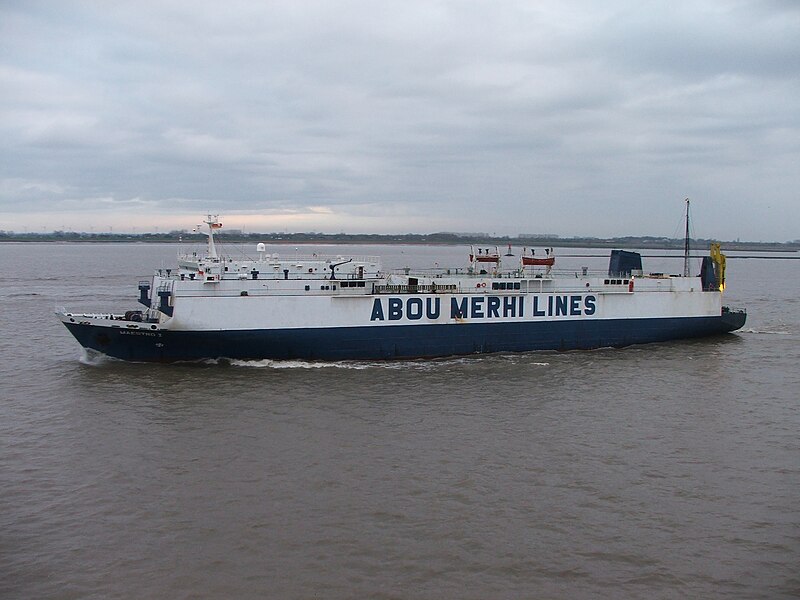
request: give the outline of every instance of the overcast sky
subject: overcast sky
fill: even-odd
[[[691,198],[696,236],[729,239],[787,241],[800,237],[800,1],[695,0],[684,2],[535,0],[461,1],[364,1],[140,0],[134,2],[1,0],[0,15],[0,230],[150,231],[192,227],[206,211],[220,214],[226,227],[260,231],[391,232],[480,231],[499,234],[552,233],[568,236],[656,235],[679,236],[684,197]]]

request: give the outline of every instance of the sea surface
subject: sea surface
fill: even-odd
[[[0,598],[169,598],[390,599],[799,598],[800,587],[800,261],[764,254],[757,258],[729,258],[726,303],[749,310],[742,332],[706,339],[591,351],[504,354],[399,362],[217,362],[159,365],[88,360],[53,313],[59,307],[82,311],[136,308],[137,281],[175,264],[177,245],[111,244],[1,244],[0,297],[5,308],[0,345]],[[466,266],[467,249],[447,246],[327,246],[269,247],[279,253],[383,254],[386,267]],[[559,268],[603,268],[608,262],[604,250],[557,249]],[[681,273],[683,259],[645,250],[645,270]]]

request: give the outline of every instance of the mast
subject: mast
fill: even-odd
[[[206,234],[208,237],[208,258],[214,260],[218,259],[218,254],[217,254],[213,236],[214,230],[222,227],[222,223],[218,220],[218,215],[207,215],[207,219],[203,222],[208,226],[208,231]]]
[[[689,222],[689,210],[690,202],[689,198],[685,198],[686,206],[685,231],[684,256],[684,268],[683,277],[690,277],[689,257],[690,251]]]

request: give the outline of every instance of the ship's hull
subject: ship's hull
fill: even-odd
[[[64,323],[83,347],[123,360],[150,362],[189,361],[212,358],[243,359],[247,360],[268,359],[341,360],[404,359],[497,352],[515,352],[541,350],[569,350],[615,347],[705,336],[733,331],[743,326],[746,317],[744,313],[723,311],[719,316],[567,320],[520,322],[472,322],[442,324],[313,328],[210,330],[129,329],[64,319]]]

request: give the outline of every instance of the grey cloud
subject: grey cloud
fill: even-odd
[[[0,9],[0,133],[9,142],[0,151],[0,180],[40,182],[24,190],[0,183],[0,212],[57,210],[64,206],[110,212],[137,202],[151,211],[205,211],[211,203],[221,211],[301,211],[316,205],[333,211],[395,215],[381,226],[394,231],[423,213],[431,227],[446,228],[449,219],[502,232],[547,230],[570,234],[661,233],[662,221],[680,210],[683,196],[698,196],[743,207],[707,235],[762,238],[800,238],[784,220],[771,221],[746,205],[766,192],[758,179],[770,176],[772,201],[798,220],[796,169],[776,170],[775,165],[792,165],[798,158],[798,11],[780,3],[701,2],[690,5],[574,2],[438,3],[299,2],[273,4],[170,1],[104,5],[66,2],[5,4]],[[625,213],[633,216],[623,222],[608,216]]]

